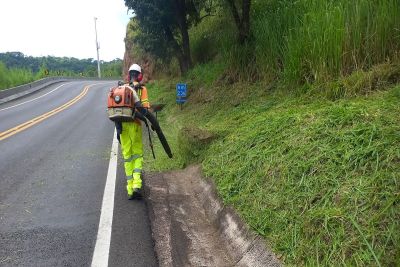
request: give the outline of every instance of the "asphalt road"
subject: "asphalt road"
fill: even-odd
[[[85,81],[75,81],[55,84],[31,95],[0,105],[0,266],[90,266],[95,248],[113,138],[114,126],[106,117],[106,94],[108,89],[117,82]],[[120,152],[115,190],[112,230],[108,266],[157,266],[145,201],[128,201],[125,192],[125,178]]]

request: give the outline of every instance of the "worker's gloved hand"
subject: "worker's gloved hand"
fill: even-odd
[[[137,110],[144,116],[146,116],[147,112],[148,114],[148,109],[143,107],[137,107]]]

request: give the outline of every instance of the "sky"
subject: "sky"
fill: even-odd
[[[100,60],[110,61],[116,58],[123,58],[125,46],[124,41],[126,30],[126,26],[133,12],[128,10],[123,0],[0,0],[0,53],[18,51],[27,56],[39,57],[40,56],[73,57],[80,59],[92,58],[97,60],[96,47],[95,22],[94,18],[97,17],[97,36],[100,47]]]

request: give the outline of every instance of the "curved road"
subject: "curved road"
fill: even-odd
[[[114,199],[114,205],[102,207],[106,184],[109,171],[110,157],[114,134],[114,125],[106,117],[106,92],[116,81],[74,81],[54,84],[31,95],[0,105],[0,266],[108,266],[157,266],[146,208],[144,201],[127,201],[125,193],[125,181],[122,162],[119,151],[114,195],[108,197]],[[110,243],[100,237],[99,223],[102,212],[113,215]],[[101,250],[94,256],[95,246],[110,248]]]

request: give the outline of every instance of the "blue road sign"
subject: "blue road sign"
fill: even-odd
[[[176,85],[176,89],[177,97],[186,97],[187,93],[187,84],[186,84],[181,83]]]
[[[184,104],[186,102],[187,90],[187,84],[180,83],[176,85],[176,92],[177,96],[176,101],[178,104]]]

